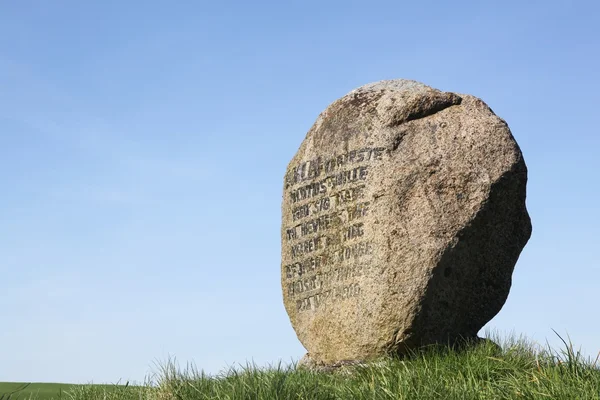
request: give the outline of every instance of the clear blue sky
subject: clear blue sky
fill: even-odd
[[[486,327],[506,333],[517,332],[543,343],[559,344],[551,329],[566,334],[590,356],[600,351],[599,289],[600,187],[599,133],[600,7],[598,1],[401,2],[385,1],[204,1],[22,1],[0,1],[0,354],[0,380],[82,382],[140,381],[170,355],[213,373],[234,364],[254,360],[259,364],[300,358],[303,353],[282,306],[280,283],[280,203],[285,167],[319,113],[331,102],[358,86],[383,79],[404,78],[418,80],[442,90],[473,94],[485,100],[510,126],[523,151],[529,169],[528,206],[535,229],[517,265],[512,290],[504,309]]]

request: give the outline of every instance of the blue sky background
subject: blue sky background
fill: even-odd
[[[258,364],[301,358],[304,351],[295,336],[282,305],[280,283],[280,205],[284,170],[317,116],[329,103],[362,84],[392,78],[416,79],[439,89],[480,96],[509,124],[523,152],[529,169],[528,206],[535,230],[516,267],[512,291],[502,312],[486,326],[504,333],[517,332],[540,342],[560,343],[551,329],[566,334],[591,357],[600,350],[598,247],[600,243],[598,97],[600,90],[600,3],[593,1],[411,2],[359,1],[180,1],[0,1],[0,368],[0,381],[111,382],[142,379],[170,355],[214,373],[230,365],[254,359]]]

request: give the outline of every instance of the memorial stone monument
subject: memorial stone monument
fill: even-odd
[[[525,203],[527,170],[522,154],[505,121],[495,115],[483,101],[473,96],[443,92],[414,81],[390,80],[362,86],[334,102],[320,114],[288,166],[285,176],[282,206],[282,249],[281,280],[285,307],[298,337],[308,352],[304,362],[324,366],[369,360],[385,354],[398,353],[423,345],[475,338],[479,330],[500,311],[508,295],[514,266],[531,233],[532,227]]]

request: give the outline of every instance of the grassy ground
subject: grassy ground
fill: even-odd
[[[123,391],[129,389],[124,385],[82,385],[55,383],[33,383],[11,382],[0,382],[0,400],[50,400],[54,399],[71,400],[76,393],[80,393],[86,387],[93,387],[96,391],[104,393],[112,393],[112,397]]]
[[[155,381],[144,386],[74,386],[63,391],[62,396],[69,399],[131,400],[184,400],[191,399],[231,400],[346,399],[417,399],[600,399],[600,370],[596,360],[584,360],[568,342],[562,350],[538,349],[524,341],[513,340],[502,344],[502,350],[488,342],[459,351],[442,348],[431,348],[404,359],[386,359],[365,367],[353,367],[333,373],[317,373],[293,368],[275,367],[263,370],[251,367],[238,370],[233,369],[219,376],[207,376],[192,367],[180,369],[173,363],[166,363],[158,373]]]
[[[63,396],[63,392],[74,389],[75,385],[50,383],[0,383],[0,399],[4,400],[9,398],[13,400],[22,399],[38,398],[39,400],[45,399],[60,398]]]

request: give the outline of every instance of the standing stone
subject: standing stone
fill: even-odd
[[[527,171],[523,156],[505,121],[496,116],[483,101],[472,96],[443,92],[414,81],[390,80],[362,86],[331,104],[318,118],[289,164],[285,175],[282,209],[282,284],[284,304],[299,339],[306,348],[311,364],[332,365],[365,360],[427,344],[474,338],[482,327],[499,312],[508,295],[514,266],[531,233],[531,222],[525,206]]]

